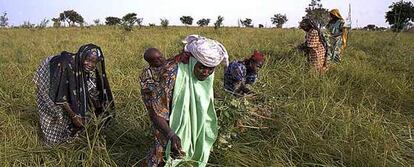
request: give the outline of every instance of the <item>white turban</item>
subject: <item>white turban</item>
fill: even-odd
[[[190,52],[199,62],[208,67],[214,67],[218,66],[222,61],[227,67],[228,63],[228,54],[225,48],[222,44],[217,41],[210,39],[197,35],[188,35],[183,42],[185,45],[184,49],[186,52]]]

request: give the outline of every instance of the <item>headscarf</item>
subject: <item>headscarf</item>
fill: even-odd
[[[320,29],[316,22],[312,19],[308,18],[303,18],[303,19],[300,23],[301,28],[303,26],[308,26],[312,29],[314,29],[320,31]]]
[[[250,59],[256,62],[263,62],[265,58],[264,59],[264,54],[258,51],[259,50],[254,50],[253,56],[252,54],[250,58]]]
[[[222,44],[217,41],[210,39],[197,35],[189,35],[184,39],[183,43],[186,44],[184,48],[185,53],[186,52],[190,52],[194,58],[196,58],[199,62],[208,67],[213,67],[218,66],[222,61],[227,67],[228,63],[228,54],[225,48]]]
[[[349,28],[345,27],[343,27],[343,32],[341,37],[342,39],[342,45],[340,49],[341,54],[343,51],[347,46],[347,41]],[[330,11],[330,15],[331,14],[340,19],[340,20],[344,20],[339,11],[339,9],[333,9]]]
[[[333,15],[338,18],[343,20],[343,19],[339,11],[339,9],[332,9],[329,13]]]
[[[100,106],[103,111],[96,111],[99,113],[109,109],[114,111],[113,97],[106,74],[104,57],[101,49],[97,46],[93,44],[88,44],[81,47],[78,52],[74,54],[64,51],[60,55],[53,58],[50,63],[50,68],[52,81],[51,87],[50,96],[56,104],[67,102],[75,113],[84,116],[89,108],[89,100],[88,91],[86,83],[88,74],[84,70],[83,63],[87,56],[93,54],[97,56],[99,60],[99,62],[94,72],[96,77],[97,87],[99,94],[98,101],[99,99]]]

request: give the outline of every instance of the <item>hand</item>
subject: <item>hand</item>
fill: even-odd
[[[186,153],[182,150],[181,145],[181,139],[175,134],[171,137],[170,141],[171,139],[171,144],[172,158],[175,159],[182,159],[185,155]]]
[[[72,117],[72,121],[74,125],[78,128],[80,128],[84,127],[84,119],[80,116],[76,115]]]
[[[179,62],[181,62],[185,64],[188,64],[189,60],[190,56],[191,58],[191,54],[190,52],[186,52],[184,51],[179,54],[175,56],[175,60]]]
[[[97,117],[101,115],[104,111],[105,110],[101,107],[97,108],[96,108],[94,112]]]
[[[253,91],[246,87],[244,87],[242,91],[243,91],[244,94],[250,94],[255,93]]]
[[[308,48],[305,43],[303,43],[297,46],[297,48],[298,50],[303,52],[307,52]]]
[[[257,94],[253,91],[249,91],[251,92],[246,93],[246,97],[255,97]]]
[[[302,42],[301,44],[297,45],[296,49],[300,50],[298,51],[303,51],[304,45]]]

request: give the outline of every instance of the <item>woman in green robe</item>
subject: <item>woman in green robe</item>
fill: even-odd
[[[203,167],[207,165],[211,149],[217,137],[218,129],[216,113],[214,107],[214,96],[213,91],[214,73],[215,67],[221,63],[228,64],[228,55],[226,50],[222,44],[214,40],[197,35],[190,35],[183,41],[185,44],[184,51],[174,58],[169,60],[162,66],[160,88],[159,97],[146,102],[150,117],[154,127],[153,131],[155,142],[149,153],[146,161],[146,165],[151,167],[166,166],[176,166],[182,163],[186,163],[192,166]]]

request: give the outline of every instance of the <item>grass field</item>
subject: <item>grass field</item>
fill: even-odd
[[[166,29],[155,27],[142,28],[126,33],[121,29],[113,27],[92,27],[94,28],[0,29],[0,166],[129,166],[138,165],[144,158],[151,144],[150,122],[141,100],[138,76],[145,64],[141,54],[147,47],[158,47],[166,56],[171,57],[180,51],[182,47],[181,40],[188,34],[201,34],[222,42],[230,54],[230,59],[241,59],[250,55],[253,50],[257,48],[267,54],[267,61],[260,73],[260,80],[253,87],[257,93],[257,97],[235,98],[223,92],[222,83],[223,67],[217,68],[215,84],[216,109],[219,114],[221,136],[210,157],[210,165],[217,166],[413,166],[414,159],[414,33],[371,32],[355,31],[350,34],[350,42],[341,64],[332,66],[326,75],[321,76],[307,70],[306,58],[293,48],[304,40],[304,34],[301,30],[226,28],[216,31],[212,28],[197,28],[173,27]],[[102,131],[92,125],[82,137],[71,143],[53,148],[44,148],[40,142],[38,119],[35,101],[35,87],[31,79],[40,61],[47,56],[54,55],[64,50],[76,52],[81,44],[94,43],[101,46],[106,57],[108,74],[115,97],[118,117],[110,128]]]

